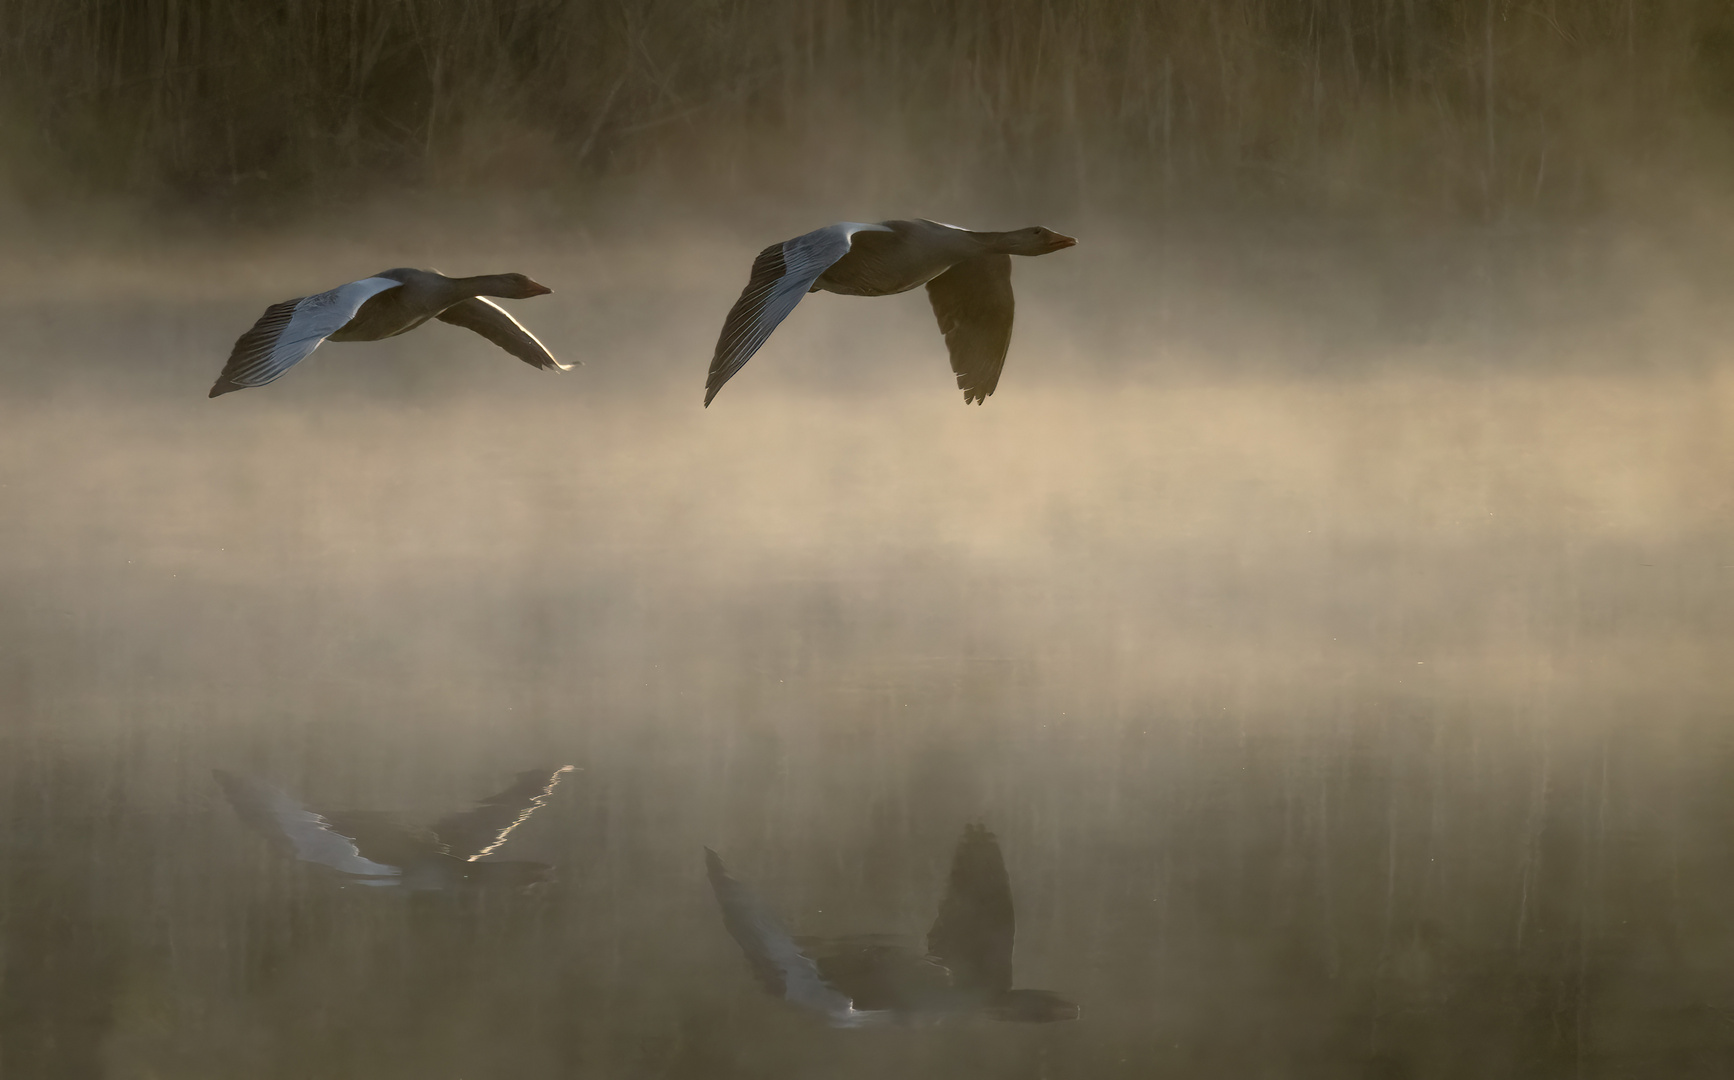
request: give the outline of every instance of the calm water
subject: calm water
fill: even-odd
[[[924,299],[813,298],[707,410],[699,408],[705,360],[754,243],[695,243],[688,254],[603,248],[435,259],[428,251],[226,252],[198,279],[199,256],[68,262],[89,288],[76,301],[17,288],[0,324],[0,808],[0,1065],[8,1077],[1373,1077],[1722,1076],[1734,1054],[1734,749],[1727,658],[1734,629],[1734,375],[1713,310],[1665,289],[1606,308],[1593,274],[1537,288],[1521,259],[1406,293],[1386,267],[1344,280],[1325,255],[1180,246],[1155,262],[1086,247],[1018,267],[1020,332],[999,393],[980,410],[958,402]],[[761,993],[713,907],[701,856],[710,844],[802,933],[926,933],[960,827],[985,820],[1002,839],[1018,908],[1017,981],[1080,1001],[1080,1022],[836,1032]],[[581,767],[514,837],[512,855],[559,864],[552,891],[464,900],[344,890],[280,858],[236,820],[209,777],[214,766],[270,777],[321,807],[387,809],[427,822],[537,765]],[[444,325],[377,346],[329,346],[272,388],[205,400],[227,346],[267,302],[388,265],[421,261],[452,271],[519,268],[561,290],[513,309],[578,371],[539,374]]]

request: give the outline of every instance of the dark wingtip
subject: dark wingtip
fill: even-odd
[[[230,385],[225,385],[221,380],[211,387],[207,398],[215,398],[223,394],[240,388]]]
[[[707,846],[704,848],[706,860],[707,876],[714,886],[719,886],[721,882],[728,879],[728,874],[720,857],[717,852]]]

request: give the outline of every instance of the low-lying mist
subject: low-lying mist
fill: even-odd
[[[981,408],[961,404],[925,299],[811,296],[707,410],[701,408],[704,361],[763,235],[677,229],[638,243],[603,230],[536,239],[424,229],[62,254],[51,282],[24,256],[1,269],[0,403],[0,777],[0,1014],[8,1073],[77,1076],[1151,1076],[1717,1075],[1727,1051],[1727,797],[1728,497],[1734,381],[1691,254],[1608,234],[1412,237],[1162,229],[1104,219],[1044,222],[1083,237],[1077,250],[1018,264],[1019,325],[1000,390]],[[1082,1002],[1079,1023],[830,1033],[760,993],[710,903],[700,846],[714,846],[803,933],[926,932],[958,829],[980,819],[1001,836],[1018,906],[1017,980]],[[429,821],[523,768],[581,766],[513,845],[560,868],[551,892],[462,903],[343,890],[266,849],[222,803],[211,768],[253,772],[326,807],[382,809]],[[327,345],[272,386],[206,400],[229,344],[268,303],[401,263],[533,273],[557,294],[508,306],[576,371],[537,373],[456,328],[433,324],[383,344]]]
[[[984,1],[550,0],[461,5],[424,0],[12,0],[0,22],[0,1076],[68,1080],[865,1077],[1723,1078],[1734,1052],[1729,644],[1734,632],[1731,150],[1734,22],[1710,0],[1478,3],[1443,0]],[[1081,1004],[1072,1024],[971,1022],[841,1032],[763,993],[719,916],[701,866],[708,845],[800,934],[925,934],[967,823],[1000,837],[1017,912],[1015,981]],[[809,297],[706,410],[705,364],[757,251],[830,222],[917,216],[988,230],[1047,225],[1080,246],[1016,264],[1017,329],[999,390],[980,408],[962,404],[926,297]],[[436,820],[530,769],[579,768],[512,837],[508,857],[554,864],[558,881],[531,893],[401,894],[341,884],[272,850],[222,799],[213,768],[275,784],[314,807]],[[532,275],[555,295],[506,305],[575,371],[535,372],[467,331],[433,323],[387,342],[326,346],[268,387],[206,399],[231,345],[269,305],[400,265]]]

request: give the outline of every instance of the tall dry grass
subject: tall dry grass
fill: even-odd
[[[936,184],[1118,203],[1211,199],[1476,216],[1591,210],[1651,177],[1720,166],[1729,146],[1718,120],[1734,103],[1734,18],[1712,0],[1084,0],[522,0],[458,3],[429,0],[10,0],[0,7],[0,177],[29,199],[112,192],[158,200],[267,199],[395,182],[437,188],[567,189],[621,178],[691,191],[803,192],[826,186],[930,189]]]

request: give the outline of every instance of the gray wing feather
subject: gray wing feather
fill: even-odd
[[[771,908],[727,873],[717,853],[706,848],[707,873],[728,930],[744,952],[754,974],[769,992],[800,1006],[825,1014],[842,1023],[854,1013],[851,1000],[824,981],[815,962],[803,953]]]
[[[513,830],[525,821],[547,800],[566,773],[574,771],[575,766],[567,765],[554,770],[533,770],[520,773],[512,785],[503,791],[480,800],[474,809],[445,817],[434,826],[434,831],[447,854],[471,862],[490,854],[504,844]]]
[[[854,233],[869,230],[884,230],[883,226],[844,222],[831,225],[766,248],[754,261],[749,281],[727,317],[714,352],[706,382],[705,406],[709,405],[720,389],[756,352],[826,270],[849,252]]]
[[[559,362],[536,337],[503,308],[484,297],[474,297],[459,302],[445,309],[436,316],[441,321],[468,329],[479,334],[512,355],[537,368],[547,370],[570,370],[573,365]]]
[[[967,402],[983,402],[997,387],[1011,339],[1016,304],[1011,284],[1011,257],[1003,254],[989,254],[966,259],[929,281],[926,287],[935,316],[946,341],[952,368]]]
[[[281,790],[268,785],[215,769],[213,775],[241,819],[278,845],[285,845],[301,860],[318,864],[352,875],[375,877],[401,875],[399,868],[374,862],[363,857],[352,840],[333,831],[323,817],[307,808]]]
[[[220,376],[210,390],[210,398],[241,389],[267,385],[313,352],[327,337],[344,326],[370,297],[402,283],[388,278],[374,277],[348,283],[328,291],[272,305],[251,329],[237,340]]]

